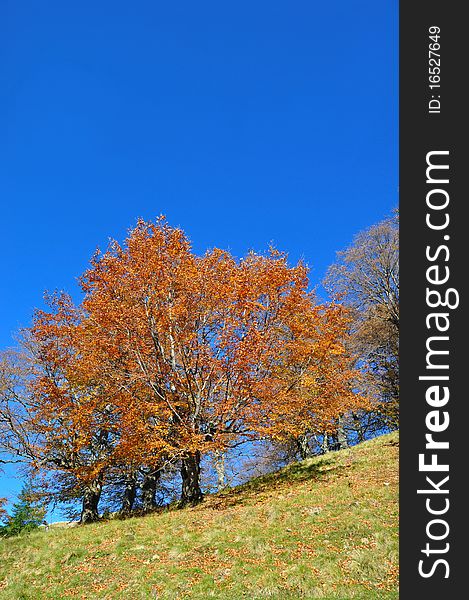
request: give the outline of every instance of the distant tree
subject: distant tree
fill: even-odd
[[[22,489],[18,497],[17,502],[13,504],[11,515],[4,515],[3,520],[5,524],[0,528],[0,536],[10,537],[21,533],[38,529],[44,520],[46,510],[40,500],[40,496],[35,493],[31,485],[27,484]]]
[[[325,282],[326,288],[339,300],[351,309],[353,319],[349,341],[349,348],[356,361],[357,366],[365,373],[364,381],[367,394],[374,397],[376,401],[375,407],[380,416],[381,426],[385,425],[391,429],[398,427],[399,373],[399,247],[398,216],[397,211],[393,216],[358,234],[350,247],[338,253],[338,261],[329,269]],[[374,427],[379,427],[379,423],[374,423]],[[367,426],[371,426],[368,418]]]
[[[4,508],[7,503],[7,498],[0,498],[0,521],[4,521],[3,520],[7,515],[8,514],[5,508]]]
[[[31,426],[33,413],[36,407],[34,399],[29,392],[28,387],[33,377],[32,363],[28,352],[25,348],[15,350],[11,349],[0,352],[0,463],[6,463],[29,464],[36,456],[37,434]]]

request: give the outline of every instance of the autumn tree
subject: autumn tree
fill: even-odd
[[[51,311],[36,311],[28,339],[33,350],[35,377],[30,387],[35,403],[31,425],[39,440],[33,465],[38,469],[46,469],[65,474],[58,480],[73,492],[79,489],[82,500],[81,523],[91,522],[98,519],[98,503],[102,490],[106,470],[112,462],[117,427],[115,423],[112,404],[103,392],[101,383],[88,377],[80,366],[82,314],[67,295],[61,294],[50,298]]]
[[[80,501],[82,505],[80,517],[81,524],[99,519],[98,506],[105,485],[112,485],[122,493],[121,514],[128,514],[132,509],[137,491],[137,475],[143,510],[154,508],[159,475],[159,467],[145,465],[145,450],[139,442],[140,429],[132,420],[133,412],[119,411],[122,406],[109,393],[112,387],[102,372],[98,372],[93,364],[86,362],[93,355],[90,349],[94,342],[89,335],[89,324],[81,307],[76,307],[68,295],[61,293],[48,298],[49,310],[39,310],[35,312],[32,328],[24,332],[28,342],[32,377],[27,386],[29,412],[18,416],[16,421],[33,434],[35,440],[29,459],[34,469],[48,473],[44,479],[51,501],[63,503]],[[8,425],[9,437],[12,437],[12,428]]]
[[[102,381],[122,416],[120,449],[148,464],[157,466],[162,461],[181,460],[182,504],[196,504],[202,497],[200,486],[200,459],[203,452],[224,450],[238,437],[285,436],[333,419],[337,411],[348,411],[350,401],[356,402],[347,384],[352,374],[342,359],[347,352],[340,340],[345,330],[342,308],[317,306],[308,288],[307,267],[301,263],[293,267],[288,266],[286,256],[272,249],[268,255],[249,254],[239,262],[226,252],[214,248],[201,257],[195,256],[184,233],[161,220],[156,223],[139,222],[122,247],[115,241],[107,252],[96,255],[82,281],[85,296],[83,307],[87,317],[84,328],[88,333],[90,342],[87,346],[86,365],[94,371],[93,378]]]
[[[398,218],[397,212],[393,217],[387,219],[358,234],[350,247],[338,253],[337,262],[330,267],[325,283],[330,292],[352,310],[353,319],[349,347],[356,360],[357,365],[365,375],[366,393],[376,398],[376,408],[383,423],[390,428],[398,427],[399,373],[399,251]]]
[[[2,497],[1,499],[0,497],[0,521],[2,521],[8,515],[7,511],[5,507],[7,503],[7,498]]]
[[[129,514],[136,505],[150,511],[156,504],[157,490],[166,469],[179,465],[182,482],[181,506],[198,503],[203,497],[200,480],[201,458],[206,455],[218,457],[219,485],[223,485],[224,475],[220,457],[242,441],[269,440],[280,443],[326,432],[334,435],[343,416],[364,406],[365,400],[356,390],[357,371],[352,368],[346,339],[351,319],[345,306],[332,303],[319,305],[309,288],[308,269],[302,262],[290,267],[286,255],[272,248],[265,254],[250,253],[240,260],[215,248],[197,257],[184,233],[160,219],[155,223],[139,221],[124,243],[112,242],[107,252],[96,253],[81,280],[84,298],[77,307],[65,293],[48,298],[48,310],[36,310],[32,326],[25,333],[29,358],[27,375],[19,387],[11,367],[2,392],[5,429],[0,440],[26,438],[16,446],[29,449],[31,466],[46,473],[57,499],[82,499],[81,523],[97,520],[101,493],[119,494],[121,515]]]

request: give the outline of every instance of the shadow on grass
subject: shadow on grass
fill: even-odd
[[[290,485],[306,481],[319,482],[325,481],[332,476],[336,476],[348,469],[348,466],[339,464],[335,457],[325,457],[320,459],[308,460],[288,466],[277,472],[258,477],[239,486],[207,497],[200,507],[204,508],[223,509],[227,507],[250,502],[264,492],[271,492],[280,489],[287,489]]]

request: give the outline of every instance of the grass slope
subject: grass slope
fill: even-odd
[[[116,520],[78,528],[54,529],[0,541],[0,599],[77,598],[219,599],[232,600],[268,598],[282,600],[299,598],[397,600],[398,502],[398,435],[390,434],[345,450],[292,465],[275,474],[256,479],[231,491],[211,496],[199,507],[120,521]]]

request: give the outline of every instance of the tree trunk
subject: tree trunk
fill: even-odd
[[[321,452],[322,454],[326,454],[330,450],[329,443],[328,434],[326,433],[324,433],[322,442],[320,446],[321,448]]]
[[[297,437],[296,441],[297,443],[298,450],[300,454],[301,460],[304,460],[313,456],[312,455],[311,449],[308,442],[308,438],[306,434]]]
[[[214,467],[217,474],[217,490],[220,491],[226,487],[226,480],[225,457],[225,453],[217,449],[214,453]]]
[[[85,524],[95,522],[99,520],[98,506],[102,490],[102,473],[98,477],[85,487],[82,500],[82,509],[80,521],[80,524]]]
[[[137,484],[137,472],[132,472],[126,480],[125,485],[122,502],[120,513],[123,516],[129,515],[132,511],[136,496]]]
[[[348,442],[347,437],[344,426],[344,421],[343,416],[339,418],[337,433],[337,442],[338,450],[348,448]]]
[[[144,473],[144,479],[141,486],[142,494],[141,493],[142,509],[145,513],[146,512],[150,511],[156,507],[156,495],[157,487],[161,474],[161,470],[158,468],[154,468],[149,470]]]
[[[203,495],[200,486],[200,452],[196,451],[193,455],[192,453],[182,460],[181,468],[182,488],[181,500],[179,506],[182,507],[189,505],[194,506],[202,501]]]
[[[352,416],[353,418],[353,425],[357,435],[357,440],[359,443],[364,441],[365,440],[364,429],[361,421],[360,416],[354,413]]]

